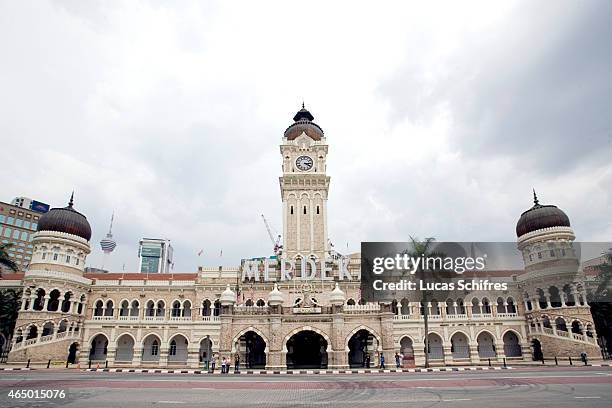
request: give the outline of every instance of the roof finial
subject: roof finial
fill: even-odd
[[[539,205],[539,202],[536,194],[535,187],[533,190],[533,195],[534,203],[535,205]]]
[[[68,206],[71,208],[73,207],[74,193],[74,189],[72,192]]]
[[[303,99],[302,105],[302,109],[305,109],[305,104]]]

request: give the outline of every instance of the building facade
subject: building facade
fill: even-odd
[[[0,241],[4,244],[12,244],[8,251],[11,258],[18,266],[22,271],[30,264],[33,250],[33,246],[31,242],[38,226],[38,220],[45,212],[35,211],[29,208],[31,204],[32,200],[24,203],[25,198],[21,197],[13,200],[15,204],[11,204],[0,202]]]
[[[327,141],[322,129],[313,122],[314,118],[303,106],[285,132],[280,143],[282,174],[279,181],[283,206],[283,249],[278,258],[234,267],[200,267],[197,272],[156,274],[128,273],[85,274],[85,260],[90,251],[91,230],[86,217],[75,210],[72,200],[66,208],[54,208],[40,220],[34,239],[32,261],[28,271],[4,278],[23,288],[23,298],[8,361],[67,360],[72,363],[133,367],[201,367],[213,359],[240,357],[242,367],[267,369],[338,368],[377,366],[381,353],[391,362],[396,351],[403,353],[408,364],[424,365],[426,354],[431,365],[465,365],[518,360],[528,362],[543,356],[578,357],[583,351],[593,359],[600,356],[585,290],[579,275],[579,264],[570,244],[575,238],[567,216],[555,206],[543,206],[537,202],[520,216],[517,226],[517,246],[526,264],[523,270],[493,272],[509,284],[509,290],[478,296],[433,299],[425,305],[404,299],[380,303],[365,303],[360,297],[360,253],[340,258],[338,262],[325,259],[330,251],[327,236],[327,201],[330,179],[326,173]],[[283,263],[293,264],[292,278],[306,276],[309,263],[327,268],[330,279],[323,279],[323,271],[311,279],[286,279]],[[426,307],[429,315],[429,334],[424,331],[423,314]],[[552,265],[557,274],[556,281],[547,273]],[[566,274],[568,281],[560,287],[558,277]],[[425,336],[429,337],[429,349],[425,350]]]

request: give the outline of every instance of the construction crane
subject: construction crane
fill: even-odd
[[[264,215],[265,214],[261,214],[263,221],[270,239],[273,245],[273,250],[275,255],[279,255],[282,249],[282,245],[280,245],[281,235],[279,234],[276,239],[275,239],[270,226]]]

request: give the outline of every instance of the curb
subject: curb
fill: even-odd
[[[34,370],[31,368],[24,368],[18,367],[12,368],[4,367],[0,367],[0,371],[27,371]]]
[[[436,372],[482,371],[485,370],[496,370],[513,369],[509,366],[507,367],[452,367],[438,368],[392,369],[369,369],[353,370],[349,369],[343,370],[247,370],[236,373],[232,371],[227,375],[290,375],[295,374],[299,375],[308,374],[368,374],[391,373],[413,373]],[[82,371],[91,372],[132,373],[151,373],[174,374],[225,375],[217,371],[214,373],[202,370],[144,369],[101,368],[100,368],[86,369]]]

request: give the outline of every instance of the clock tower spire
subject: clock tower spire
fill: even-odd
[[[310,258],[323,259],[328,251],[327,226],[327,202],[330,179],[326,174],[326,158],[329,149],[322,128],[313,122],[314,117],[303,105],[293,118],[294,122],[285,130],[280,148],[282,159],[282,175],[279,179],[283,209],[283,258]]]

